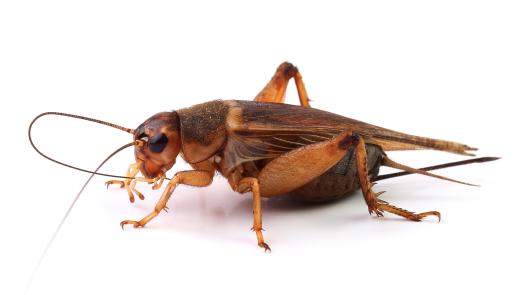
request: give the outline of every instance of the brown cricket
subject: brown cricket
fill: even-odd
[[[253,226],[259,246],[267,250],[271,250],[263,238],[261,198],[289,195],[307,201],[328,201],[343,197],[361,188],[369,212],[383,217],[383,212],[389,212],[414,221],[419,221],[428,216],[435,216],[440,220],[440,213],[436,211],[416,213],[395,206],[379,198],[382,192],[373,192],[373,181],[377,179],[381,165],[404,170],[405,174],[416,173],[464,184],[469,184],[430,173],[426,171],[445,167],[494,160],[498,158],[482,158],[420,169],[415,169],[393,161],[387,156],[386,151],[428,149],[468,155],[477,148],[454,142],[410,135],[390,130],[310,107],[308,96],[298,69],[286,61],[277,68],[273,77],[253,101],[227,100],[215,100],[175,111],[157,113],[134,130],[128,129],[124,130],[133,133],[135,149],[135,163],[130,165],[125,180],[109,180],[106,185],[118,184],[127,190],[131,203],[135,195],[144,200],[144,195],[135,189],[137,181],[153,184],[153,189],[158,189],[166,179],[166,172],[174,166],[179,154],[194,170],[177,172],[167,183],[160,199],[152,212],[140,220],[125,220],[120,223],[122,227],[129,224],[142,228],[163,210],[167,210],[167,202],[178,184],[202,187],[209,186],[217,172],[224,176],[233,190],[240,193],[252,192],[253,210]],[[286,88],[290,79],[294,79],[301,106],[284,104]],[[137,177],[140,171],[143,177]]]

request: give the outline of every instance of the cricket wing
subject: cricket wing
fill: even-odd
[[[469,155],[468,151],[477,150],[468,146],[458,143],[410,135],[394,131],[317,109],[285,104],[256,102],[252,101],[226,101],[225,103],[230,107],[227,122],[228,138],[223,154],[226,167],[230,169],[244,162],[275,157],[299,147],[330,139],[344,131],[351,131],[363,137],[366,143],[378,145],[385,151],[400,150],[431,149]]]

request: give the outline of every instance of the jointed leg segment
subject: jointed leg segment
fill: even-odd
[[[357,141],[358,136],[349,132],[344,132],[327,141],[313,144],[292,151],[269,162],[260,172],[257,178],[251,177],[240,178],[239,172],[235,175],[229,175],[228,180],[235,191],[242,193],[250,191],[253,193],[253,228],[257,237],[258,245],[268,251],[270,250],[269,246],[265,243],[262,231],[262,222],[261,195],[267,197],[281,195],[299,187],[307,181],[324,173],[345,155],[352,143]]]
[[[271,250],[267,243],[266,244],[263,237],[261,201],[259,184],[257,179],[252,177],[247,177],[242,179],[241,179],[237,187],[237,191],[241,193],[251,191],[253,195],[253,225],[252,230],[256,233],[258,244],[260,247],[264,248],[266,252]]]
[[[310,107],[308,96],[299,70],[295,66],[288,62],[283,62],[277,69],[274,75],[261,92],[256,96],[255,101],[264,102],[269,102],[284,103],[286,90],[290,79],[294,78],[301,106]]]
[[[378,216],[383,216],[384,211],[392,213],[414,221],[421,221],[424,217],[431,216],[437,216],[440,222],[441,217],[439,212],[435,211],[430,211],[422,213],[415,213],[392,205],[385,201],[379,199],[378,196],[385,192],[375,193],[372,189],[373,184],[370,182],[370,178],[368,174],[367,162],[367,158],[364,141],[361,137],[356,145],[356,162],[358,171],[359,181],[370,214],[374,213]]]
[[[107,188],[111,185],[115,184],[119,184],[121,188],[125,188],[128,193],[130,202],[134,203],[135,199],[134,194],[136,194],[141,200],[145,199],[144,195],[135,188],[137,182],[153,183],[152,189],[156,190],[156,189],[160,188],[164,180],[165,176],[163,175],[154,179],[150,179],[142,177],[135,177],[140,171],[137,164],[135,163],[129,166],[126,176],[131,177],[122,181],[120,180],[110,180],[105,183]]]
[[[163,210],[168,211],[166,205],[173,192],[178,184],[184,184],[194,186],[202,187],[210,185],[212,181],[213,177],[213,172],[196,170],[191,171],[183,171],[179,172],[170,180],[163,193],[161,197],[157,203],[153,211],[139,221],[125,220],[121,222],[121,225],[124,229],[124,225],[131,224],[135,227],[141,227],[145,226],[148,222],[154,218]]]
[[[136,183],[136,179],[129,178],[122,181],[120,180],[110,180],[105,183],[107,187],[107,188],[111,185],[115,184],[119,184],[121,188],[125,188],[127,191],[129,198],[130,202],[134,202],[135,200],[134,193],[142,200],[144,200],[144,196],[138,191],[137,191],[135,187]],[[126,176],[129,177],[134,177],[139,173],[139,169],[136,163],[129,165]]]

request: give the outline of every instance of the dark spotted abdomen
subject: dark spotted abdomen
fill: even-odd
[[[334,200],[344,197],[360,188],[359,187],[355,154],[355,148],[351,148],[343,159],[330,169],[319,177],[313,180],[301,187],[287,194],[296,199],[308,202],[318,202]],[[367,163],[370,177],[374,177],[378,175],[380,166],[383,159],[384,153],[380,147],[376,145],[366,144],[367,158]]]

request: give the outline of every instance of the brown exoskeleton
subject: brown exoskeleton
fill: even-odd
[[[428,216],[441,217],[438,211],[415,213],[399,208],[379,199],[380,193],[373,192],[371,179],[376,177],[381,165],[457,182],[453,180],[394,162],[386,155],[386,151],[402,150],[431,149],[466,155],[477,149],[458,143],[409,135],[365,123],[310,107],[308,97],[298,69],[288,62],[281,64],[272,79],[256,97],[254,101],[216,100],[175,111],[158,113],[147,120],[134,131],[136,163],[131,165],[124,181],[108,180],[107,185],[118,184],[126,188],[133,203],[135,194],[143,200],[143,195],[135,189],[136,181],[154,183],[153,189],[159,188],[165,179],[165,173],[172,168],[179,154],[194,170],[177,172],[167,185],[160,199],[152,212],[139,221],[127,220],[121,222],[122,227],[128,224],[138,227],[143,227],[163,210],[177,185],[182,184],[201,187],[210,185],[216,172],[221,173],[228,181],[232,189],[240,193],[253,192],[253,227],[260,247],[271,250],[263,238],[262,223],[261,197],[268,198],[283,195],[293,195],[306,200],[319,201],[336,199],[360,188],[370,211],[380,217],[386,211],[414,221],[419,221]],[[301,106],[284,104],[285,91],[291,77],[295,81]],[[140,171],[145,178],[135,177]]]

